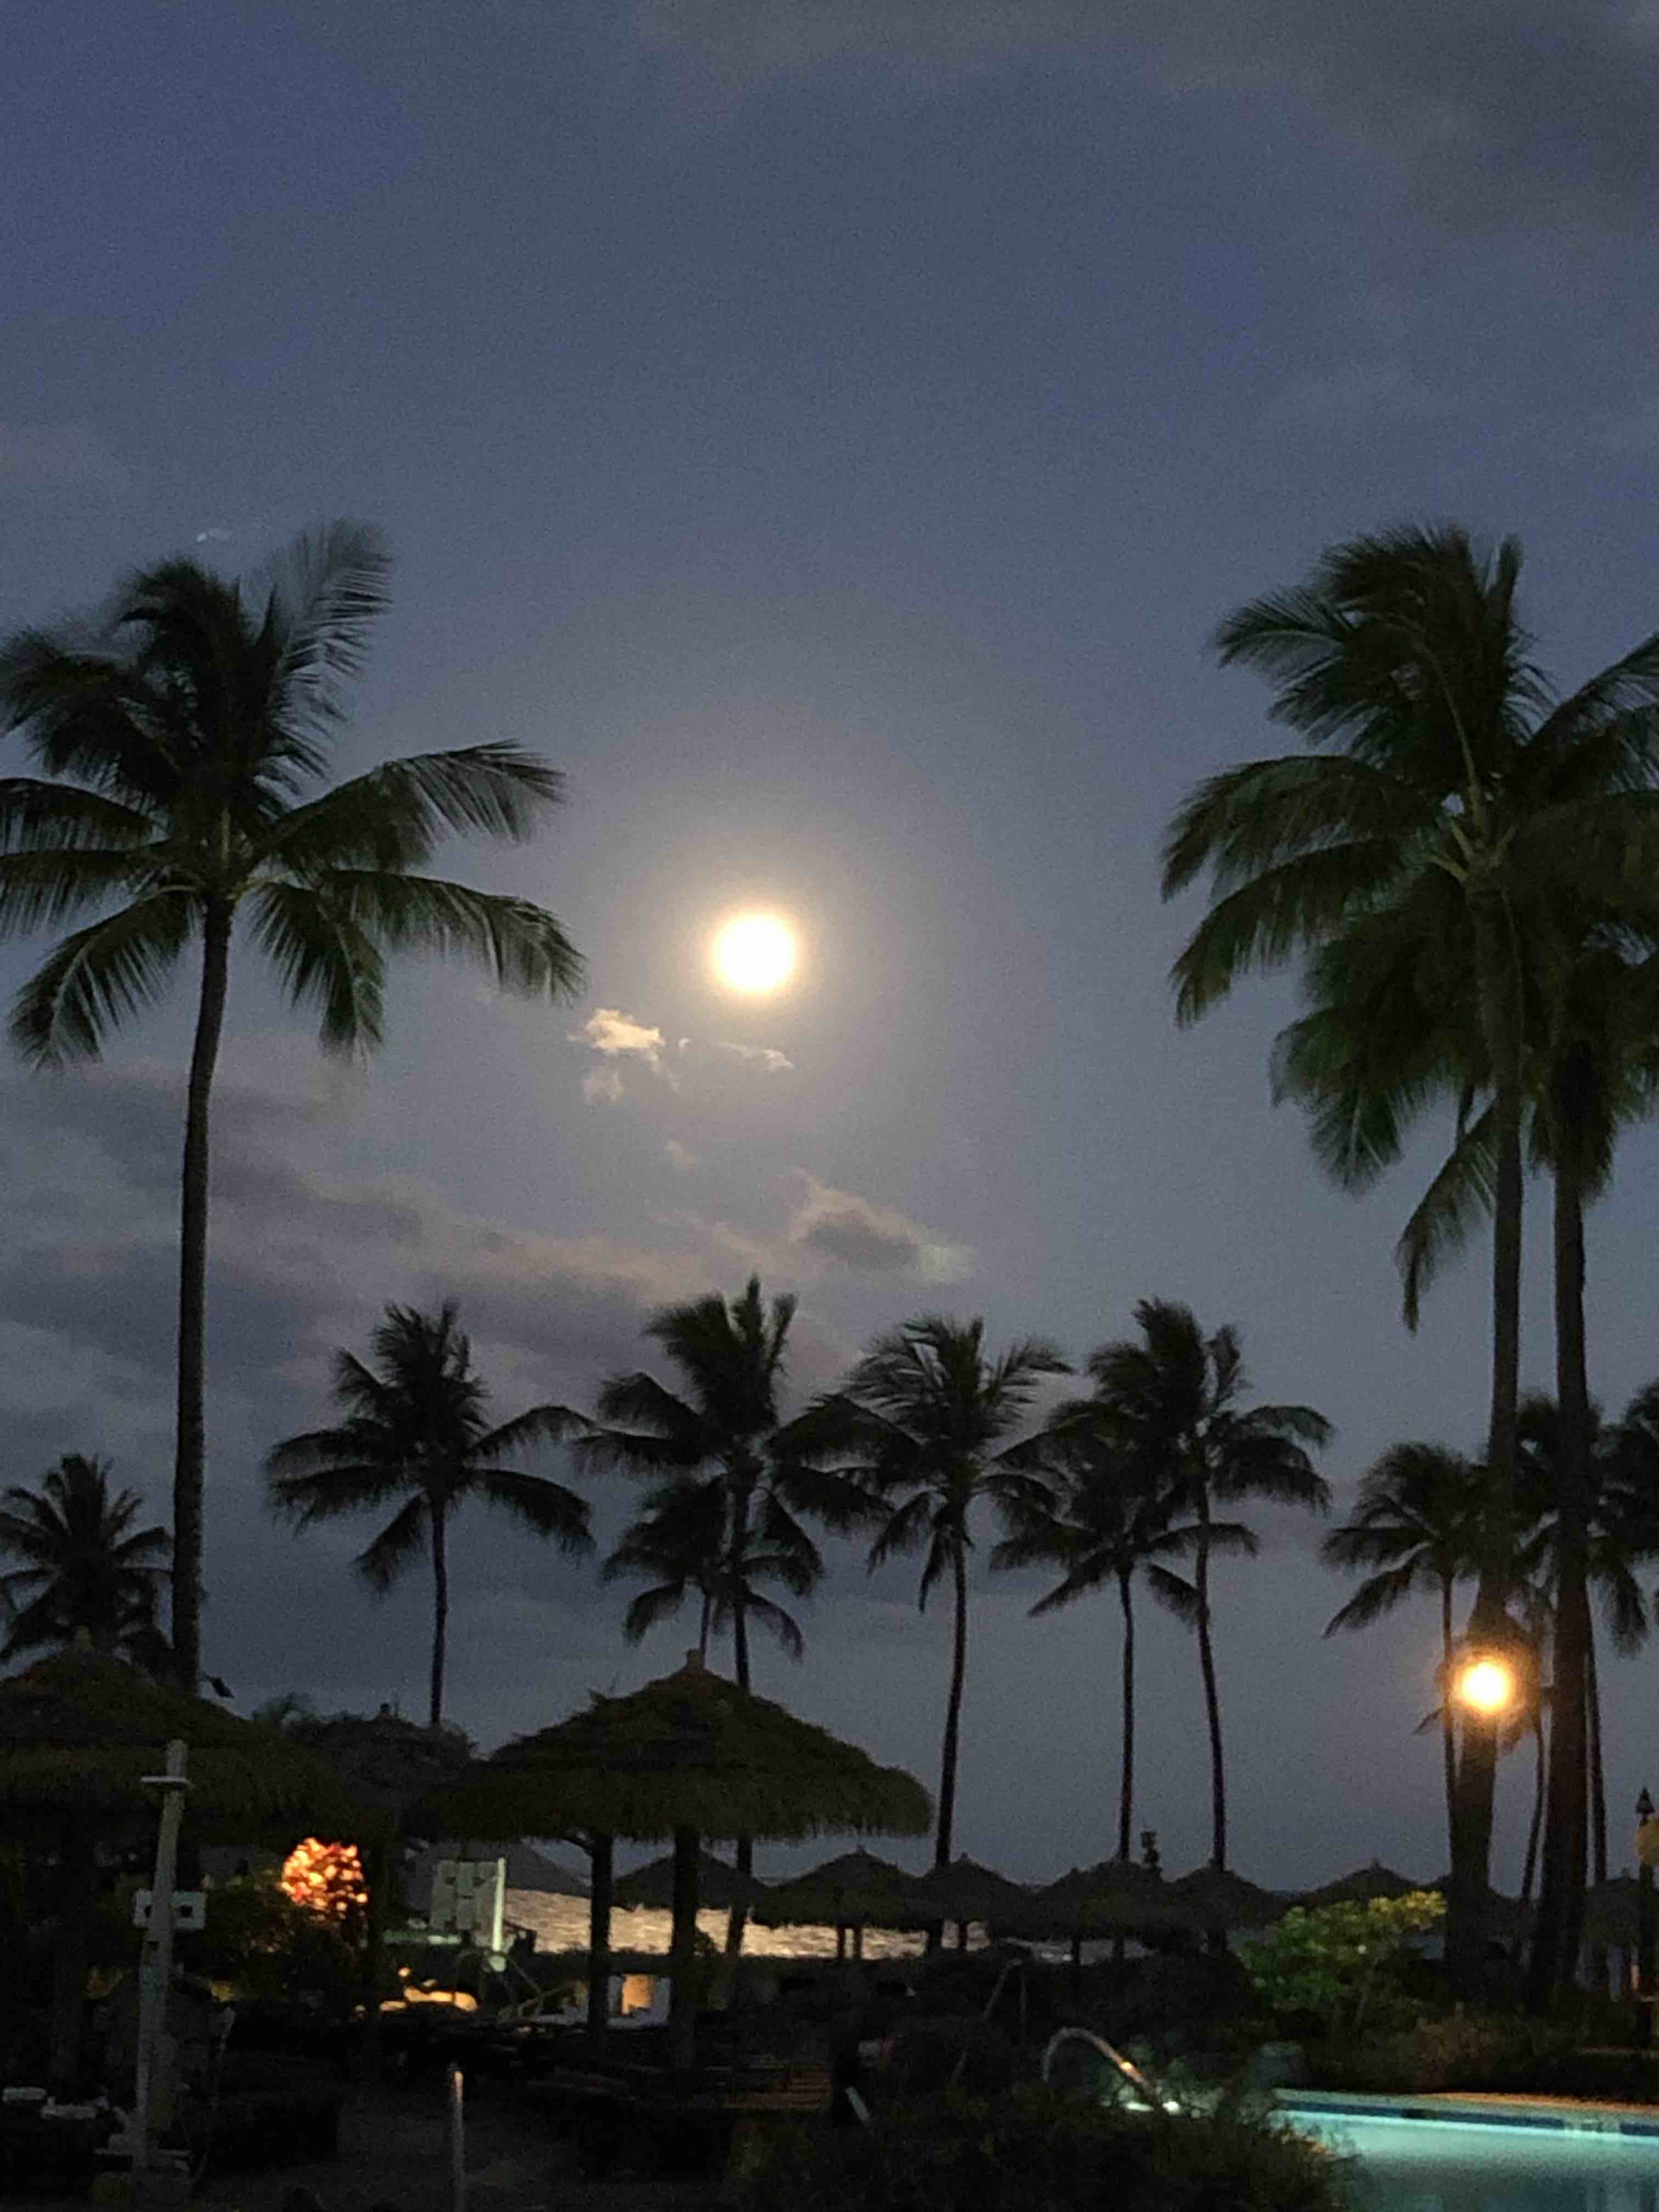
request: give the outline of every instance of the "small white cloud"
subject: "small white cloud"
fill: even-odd
[[[205,528],[196,533],[194,542],[198,544],[228,541],[234,534],[229,528],[216,526]]]
[[[615,1067],[592,1069],[584,1078],[581,1087],[584,1098],[591,1103],[619,1103],[625,1094],[620,1075]]]
[[[776,1048],[749,1045],[721,1040],[716,1048],[767,1074],[793,1071],[795,1064],[784,1054]]]
[[[672,1166],[679,1172],[689,1172],[697,1165],[697,1157],[677,1139],[672,1138],[665,1140],[662,1147],[664,1154]]]
[[[943,1284],[961,1280],[973,1271],[974,1255],[970,1247],[939,1237],[898,1209],[836,1188],[802,1170],[805,1195],[788,1220],[788,1240],[861,1272],[914,1273],[927,1281]]]
[[[656,1073],[662,1073],[665,1038],[660,1028],[645,1024],[616,1009],[602,1008],[597,1011],[579,1031],[568,1033],[571,1042],[586,1043],[591,1050],[609,1057],[626,1056],[637,1058]]]

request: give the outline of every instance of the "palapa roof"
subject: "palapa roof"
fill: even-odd
[[[271,1823],[348,1829],[361,1808],[337,1768],[307,1747],[177,1686],[157,1683],[119,1659],[90,1649],[78,1647],[51,1656],[0,1681],[0,1818],[62,1813],[113,1820],[154,1812],[158,1793],[143,1786],[143,1778],[163,1771],[167,1742],[181,1739],[188,1745],[186,1817],[194,1832],[205,1826],[240,1833]]]
[[[1170,1896],[1194,1915],[1200,1927],[1223,1930],[1261,1928],[1284,1917],[1290,1901],[1230,1870],[1206,1864],[1168,1884]]]
[[[1009,1923],[1033,1933],[1084,1936],[1133,1932],[1134,1929],[1198,1925],[1191,1911],[1173,1898],[1160,1875],[1132,1861],[1112,1858],[1085,1869],[1076,1869],[1045,1887],[1030,1893],[1025,1905]]]
[[[1340,1903],[1367,1903],[1379,1899],[1392,1899],[1431,1887],[1425,1882],[1413,1881],[1374,1860],[1369,1865],[1303,1894],[1297,1901],[1310,1908]]]
[[[406,1869],[404,1886],[410,1904],[416,1911],[428,1911],[434,1870],[440,1859],[465,1857],[485,1860],[505,1858],[507,1890],[584,1899],[591,1894],[591,1885],[582,1875],[562,1866],[521,1843],[465,1838],[441,1839],[422,1849]]]
[[[435,1729],[409,1721],[384,1706],[374,1716],[343,1714],[302,1719],[293,1727],[289,1738],[325,1759],[344,1778],[355,1798],[385,1822],[422,1834],[434,1832],[419,1819],[419,1802],[465,1772],[472,1757],[470,1741],[459,1730],[441,1726]]]
[[[615,1881],[612,1902],[618,1910],[643,1909],[669,1910],[672,1907],[674,1863],[672,1855],[659,1857]],[[704,1850],[697,1855],[697,1883],[699,1904],[711,1908],[729,1910],[744,1898],[753,1901],[769,1887],[751,1878],[744,1881],[732,1866]]]
[[[624,1697],[593,1696],[589,1709],[551,1727],[511,1741],[440,1795],[446,1827],[546,1835],[584,1829],[643,1842],[668,1838],[680,1826],[716,1838],[751,1837],[796,1840],[824,1832],[921,1833],[931,1825],[931,1802],[923,1786],[902,1770],[880,1766],[863,1751],[705,1669],[693,1652],[683,1668]]]
[[[776,1926],[789,1924],[866,1925],[901,1929],[922,1924],[937,1915],[918,1899],[915,1880],[893,1863],[860,1849],[840,1855],[785,1882],[775,1884],[755,1905],[754,1917],[763,1925]]]
[[[945,1867],[936,1867],[911,1882],[912,1891],[934,1917],[949,1921],[1012,1924],[1030,1900],[1031,1890],[961,1854]]]

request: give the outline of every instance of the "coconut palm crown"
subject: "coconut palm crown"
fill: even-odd
[[[6,1632],[0,1658],[8,1661],[30,1652],[69,1645],[84,1631],[94,1649],[116,1654],[153,1671],[167,1662],[167,1645],[155,1617],[171,1547],[167,1530],[159,1525],[137,1526],[143,1502],[131,1488],[112,1492],[107,1462],[67,1453],[44,1475],[38,1490],[12,1485],[0,1497],[0,1552],[26,1563],[0,1576]]]
[[[202,972],[188,1085],[182,1192],[172,1628],[179,1680],[192,1689],[199,1674],[205,1448],[204,1323],[210,1098],[224,1018],[231,945],[237,926],[271,964],[289,998],[315,1012],[326,1051],[362,1053],[380,1042],[386,954],[416,949],[476,958],[501,987],[531,994],[569,994],[580,982],[580,959],[553,916],[530,902],[419,873],[454,832],[527,839],[562,798],[562,777],[535,755],[501,741],[390,761],[330,788],[321,787],[343,718],[343,686],[362,667],[369,629],[386,604],[387,553],[374,531],[342,522],[301,538],[264,575],[231,581],[192,560],[173,559],[133,576],[100,621],[21,633],[0,647],[0,726],[20,735],[36,773],[0,777],[0,938],[73,924],[15,998],[10,1036],[27,1063],[42,1068],[97,1058],[112,1031],[157,1000],[182,957],[199,944]]]
[[[376,1595],[386,1594],[422,1548],[428,1552],[434,1577],[434,1621],[429,1682],[429,1728],[442,1725],[449,1602],[447,1541],[452,1515],[471,1497],[499,1509],[573,1558],[592,1551],[588,1503],[566,1486],[507,1463],[520,1451],[560,1441],[568,1434],[573,1419],[562,1407],[538,1406],[497,1426],[486,1425],[486,1387],[472,1369],[470,1340],[458,1328],[456,1305],[447,1301],[435,1316],[391,1304],[372,1338],[374,1368],[343,1349],[337,1354],[333,1394],[346,1416],[337,1425],[295,1436],[273,1448],[264,1462],[271,1509],[300,1528],[398,1503],[398,1510],[353,1564]]]

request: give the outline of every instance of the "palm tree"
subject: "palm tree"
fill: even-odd
[[[1351,1517],[1326,1537],[1321,1550],[1326,1564],[1343,1572],[1369,1571],[1367,1578],[1328,1623],[1326,1635],[1371,1626],[1408,1597],[1424,1594],[1437,1597],[1440,1614],[1443,1683],[1449,1680],[1455,1642],[1453,1613],[1455,1585],[1478,1571],[1485,1486],[1483,1469],[1464,1455],[1444,1446],[1408,1441],[1389,1447],[1364,1476]],[[1455,1832],[1456,1808],[1456,1750],[1454,1702],[1443,1694],[1439,1707],[1449,1844]]]
[[[1043,1504],[1047,1485],[995,1448],[1025,1422],[1041,1378],[1071,1371],[1059,1351],[1042,1339],[1021,1340],[994,1360],[985,1352],[983,1318],[963,1322],[928,1314],[876,1340],[840,1388],[810,1407],[796,1430],[800,1448],[839,1455],[842,1476],[888,1504],[868,1553],[872,1571],[894,1555],[927,1546],[918,1596],[921,1610],[938,1581],[949,1573],[954,1601],[951,1663],[943,1747],[934,1864],[943,1867],[951,1861],[968,1621],[968,1564],[974,1509],[981,1499],[991,1501],[1012,1531],[1013,1516]]]
[[[1212,907],[1176,965],[1179,1018],[1191,1021],[1226,994],[1239,974],[1322,945],[1379,907],[1406,915],[1419,943],[1449,899],[1461,909],[1468,954],[1468,985],[1492,1093],[1493,1344],[1486,1544],[1471,1626],[1477,1638],[1502,1634],[1514,1492],[1518,1388],[1524,1025],[1517,908],[1548,884],[1605,885],[1620,879],[1630,827],[1616,801],[1655,772],[1659,637],[1653,637],[1559,703],[1534,662],[1514,603],[1521,553],[1512,539],[1488,556],[1459,528],[1409,526],[1328,551],[1302,588],[1249,604],[1224,622],[1217,638],[1223,661],[1252,664],[1279,684],[1273,714],[1330,752],[1254,763],[1208,780],[1182,806],[1165,843],[1165,896],[1212,870]],[[1497,1730],[1471,1729],[1462,1767],[1449,1949],[1459,1973],[1472,1966],[1489,1853]]]
[[[373,1368],[343,1349],[336,1357],[333,1396],[346,1415],[337,1425],[293,1436],[267,1454],[268,1502],[298,1529],[402,1501],[395,1515],[353,1563],[375,1595],[386,1595],[423,1547],[429,1552],[435,1595],[428,1726],[442,1725],[448,1614],[447,1535],[453,1513],[470,1497],[500,1509],[572,1558],[592,1551],[588,1503],[561,1484],[505,1465],[510,1455],[568,1437],[573,1419],[563,1407],[540,1405],[495,1427],[485,1426],[486,1386],[472,1370],[470,1340],[458,1328],[456,1305],[447,1301],[435,1316],[392,1304],[372,1335]]]
[[[0,1499],[0,1552],[27,1563],[0,1577],[7,1631],[0,1661],[9,1661],[31,1651],[68,1644],[84,1631],[95,1648],[115,1652],[154,1673],[166,1665],[167,1645],[155,1619],[171,1546],[164,1527],[136,1527],[143,1504],[131,1488],[111,1493],[108,1462],[72,1453],[65,1455],[44,1475],[38,1490],[11,1485]]]
[[[1096,1403],[1167,1498],[1169,1509],[1195,1524],[1189,1617],[1198,1641],[1210,1741],[1212,1806],[1212,1863],[1224,1868],[1226,1847],[1224,1769],[1212,1632],[1209,1562],[1218,1546],[1214,1505],[1252,1498],[1324,1511],[1329,1490],[1313,1466],[1309,1449],[1325,1447],[1334,1432],[1326,1419],[1307,1405],[1273,1404],[1247,1407],[1240,1403],[1247,1385],[1237,1333],[1229,1325],[1206,1338],[1190,1309],[1176,1302],[1146,1298],[1133,1309],[1140,1340],[1120,1340],[1099,1347],[1088,1360]]]
[[[750,1620],[764,1622],[793,1658],[801,1656],[800,1631],[789,1615],[756,1589],[766,1578],[779,1581],[795,1596],[808,1596],[824,1573],[822,1555],[799,1516],[805,1513],[842,1531],[869,1516],[869,1500],[842,1477],[814,1468],[790,1449],[781,1412],[788,1333],[798,1305],[793,1295],[764,1303],[757,1275],[730,1302],[717,1293],[658,1310],[645,1326],[684,1382],[679,1395],[644,1370],[611,1376],[599,1390],[597,1420],[586,1424],[574,1447],[579,1465],[659,1478],[643,1519],[627,1532],[606,1572],[649,1571],[665,1579],[635,1600],[628,1617],[641,1637],[694,1588],[706,1597],[705,1630],[731,1624],[736,1680],[750,1689]],[[739,1952],[747,1909],[739,1903],[728,1919],[727,1951]],[[752,1838],[738,1838],[735,1864],[745,1881],[752,1874]],[[671,1498],[668,1490],[683,1484],[699,1494]]]
[[[734,1625],[736,1612],[768,1630],[793,1660],[804,1656],[804,1638],[795,1619],[757,1587],[763,1579],[778,1580],[795,1595],[809,1595],[823,1572],[822,1559],[804,1530],[765,1492],[760,1502],[758,1522],[740,1562],[729,1559],[728,1498],[720,1476],[668,1482],[647,1492],[642,1513],[629,1524],[601,1571],[606,1582],[644,1576],[657,1578],[631,1601],[624,1618],[624,1635],[629,1644],[637,1644],[661,1620],[674,1616],[694,1591],[700,1601],[699,1656],[706,1661],[710,1635]]]
[[[39,775],[0,778],[0,936],[56,927],[93,909],[109,909],[61,939],[15,1000],[10,1035],[27,1061],[42,1068],[97,1058],[112,1030],[155,1000],[185,949],[200,939],[202,968],[188,1085],[182,1182],[172,1629],[179,1679],[193,1690],[200,1673],[204,1455],[204,1320],[210,1092],[224,1018],[230,949],[240,918],[294,1002],[315,1008],[326,1051],[365,1052],[380,1042],[385,953],[416,948],[477,957],[501,986],[534,994],[574,992],[580,961],[553,917],[531,903],[415,873],[452,832],[526,839],[562,798],[562,777],[537,757],[509,744],[493,743],[389,762],[331,788],[317,789],[343,714],[342,683],[362,665],[368,629],[386,604],[388,556],[374,532],[339,523],[298,541],[264,578],[228,582],[188,559],[167,562],[133,577],[98,627],[23,632],[0,649],[0,725],[21,732]]]
[[[1117,1857],[1128,1861],[1133,1832],[1135,1737],[1135,1647],[1133,1595],[1135,1579],[1143,1572],[1155,1596],[1186,1619],[1190,1610],[1191,1587],[1163,1563],[1193,1551],[1200,1537],[1197,1524],[1170,1525],[1169,1499],[1156,1469],[1136,1459],[1102,1422],[1095,1401],[1082,1399],[1061,1406],[1037,1437],[1006,1455],[1012,1464],[1047,1476],[1050,1494],[1043,1500],[1016,1498],[1005,1510],[1011,1533],[991,1555],[994,1569],[1051,1563],[1062,1568],[1062,1579],[1029,1608],[1032,1617],[1048,1614],[1108,1586],[1116,1590],[1122,1624],[1121,1758]],[[1210,1537],[1240,1549],[1255,1548],[1249,1532],[1233,1524],[1211,1524]]]

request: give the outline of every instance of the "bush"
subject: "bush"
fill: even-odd
[[[894,2107],[867,2128],[836,2130],[799,2129],[774,2139],[736,2189],[738,2212],[774,2212],[783,2203],[795,2212],[1334,2212],[1344,2203],[1339,2162],[1320,2146],[1284,2130],[1232,2116],[1169,2118],[1110,2112],[1090,2102],[1060,2100],[1039,2084],[1026,2084],[990,2100],[956,2093]]]
[[[309,2005],[330,2013],[347,2010],[356,1995],[359,1969],[356,1956],[337,1924],[288,1898],[274,1873],[240,1877],[210,1891],[204,1933],[180,1940],[178,1953],[191,1971],[229,1986],[232,1997]]]
[[[1320,2087],[1384,2092],[1534,2088],[1547,2086],[1573,2043],[1569,2030],[1522,2015],[1459,2013],[1419,2022],[1410,2031],[1355,2041],[1345,2039],[1311,2046],[1308,2053],[1310,2082]]]
[[[1336,1904],[1316,1909],[1292,1908],[1253,1947],[1244,1964],[1261,1998],[1283,2019],[1313,2018],[1328,2036],[1357,2033],[1367,2020],[1389,2009],[1399,1996],[1398,1969],[1410,1938],[1437,1928],[1445,1911],[1445,1899],[1436,1892],[1419,1891],[1395,1899]]]

